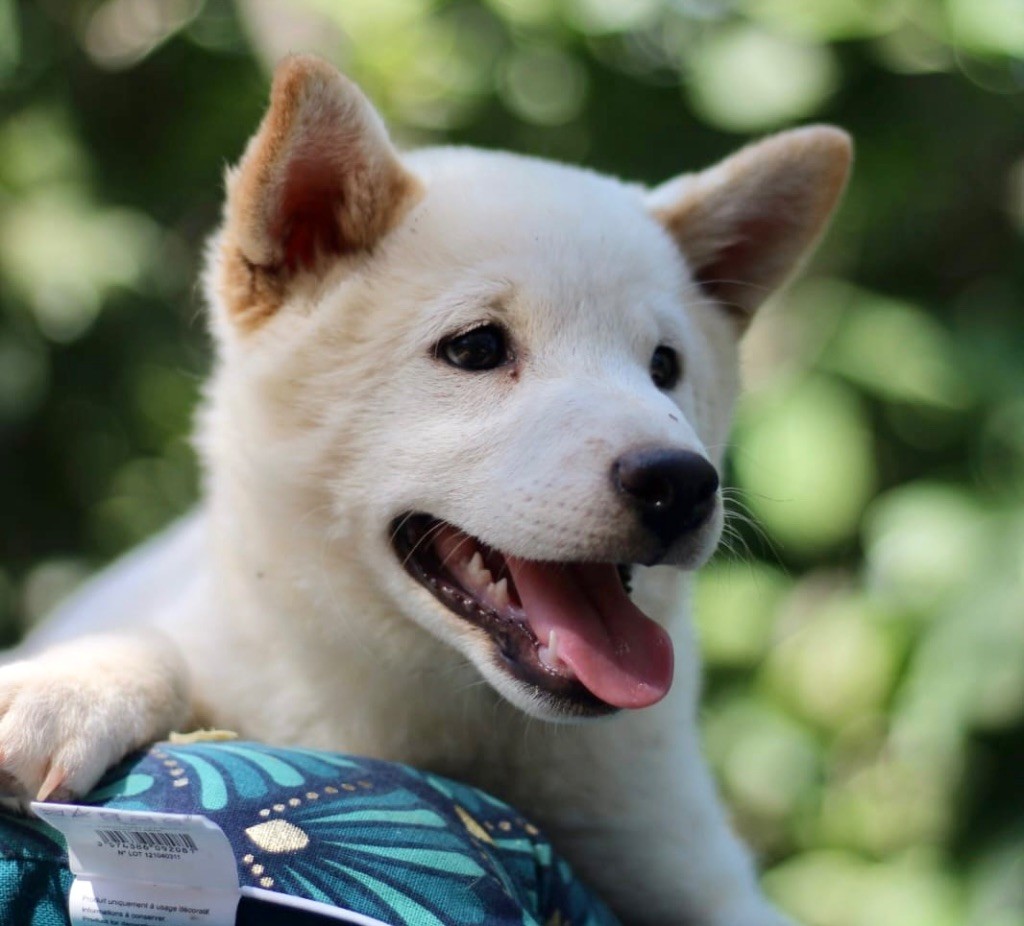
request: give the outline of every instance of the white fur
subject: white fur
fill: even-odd
[[[585,171],[499,153],[439,148],[403,159],[426,192],[372,252],[339,259],[325,275],[300,274],[283,306],[255,330],[241,331],[215,301],[211,314],[220,354],[200,420],[198,444],[206,466],[207,492],[201,512],[102,576],[25,645],[31,657],[0,669],[2,769],[32,796],[52,765],[63,770],[61,785],[78,794],[126,750],[187,723],[191,703],[215,725],[277,744],[293,743],[399,760],[472,782],[509,800],[543,824],[558,846],[630,924],[762,926],[784,922],[760,896],[748,855],[730,832],[699,750],[696,722],[699,670],[687,608],[690,574],[665,565],[636,571],[634,599],[673,636],[678,664],[673,691],[655,707],[598,721],[561,724],[527,688],[494,666],[481,635],[449,612],[403,571],[389,544],[389,526],[400,513],[418,509],[455,523],[503,551],[538,560],[642,560],[650,549],[608,476],[613,460],[632,447],[654,444],[691,449],[720,462],[737,387],[735,319],[698,293],[674,239],[652,217],[642,189]],[[431,356],[431,347],[447,332],[500,318],[516,339],[518,376],[461,374]],[[676,346],[686,365],[681,385],[670,395],[653,386],[647,369],[654,346]],[[721,529],[720,509],[704,531],[670,551],[669,561],[690,569],[709,557]],[[48,648],[52,641],[116,626],[126,633]],[[154,626],[173,646],[130,634]],[[210,290],[215,292],[219,256],[214,243]]]

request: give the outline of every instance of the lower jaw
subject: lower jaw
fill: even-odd
[[[538,681],[535,673],[525,670],[521,663],[507,656],[498,645],[493,644],[495,656],[492,661],[502,671],[517,682],[529,686],[528,700],[531,708],[541,707],[545,716],[564,719],[579,719],[603,717],[618,713],[620,709],[596,697],[579,680],[571,679]]]
[[[481,608],[476,608],[470,617],[466,612],[473,606],[465,604],[463,593],[426,570],[414,555],[417,545],[414,535],[404,531],[400,520],[392,528],[395,552],[408,573],[440,603],[452,617],[473,628],[486,642],[491,652],[490,664],[514,684],[525,687],[522,707],[530,713],[565,720],[593,718],[616,714],[620,709],[593,695],[578,679],[548,670],[538,659],[536,654],[538,642],[528,627]],[[502,685],[493,685],[500,694]],[[515,703],[515,697],[506,697]]]

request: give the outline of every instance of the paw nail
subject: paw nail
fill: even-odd
[[[55,792],[63,786],[67,777],[67,771],[58,767],[52,767],[48,773],[41,786],[37,795],[36,800],[41,801],[46,801],[55,795]]]

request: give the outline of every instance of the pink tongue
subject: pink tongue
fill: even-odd
[[[567,664],[590,692],[607,703],[619,708],[642,708],[656,703],[666,695],[671,685],[674,665],[672,642],[666,631],[637,608],[628,597],[613,564],[546,564],[508,557],[507,561],[527,620],[540,642],[547,645],[552,629],[556,632],[558,658]]]

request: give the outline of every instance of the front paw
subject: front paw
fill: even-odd
[[[124,755],[127,748],[125,715],[130,707],[116,695],[117,687],[105,682],[86,666],[75,667],[63,659],[49,660],[45,656],[0,667],[0,794],[23,805],[31,800],[68,800],[83,794],[95,785],[106,769]]]

